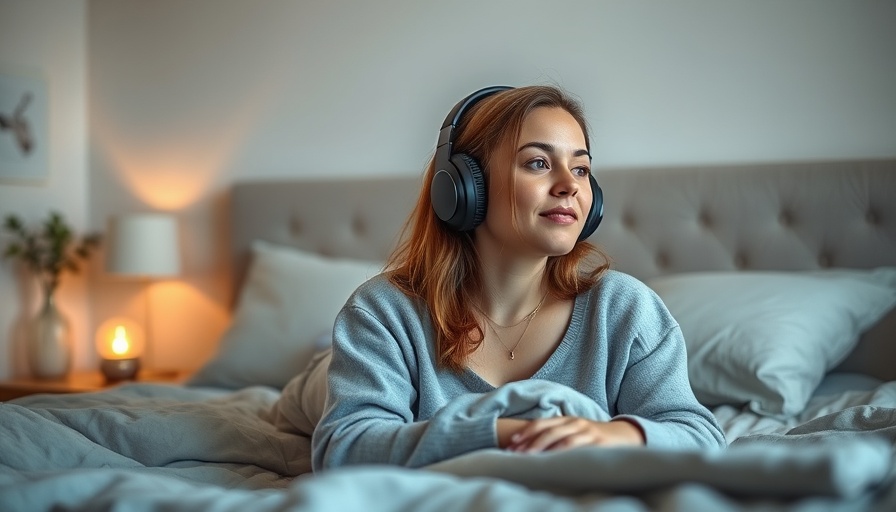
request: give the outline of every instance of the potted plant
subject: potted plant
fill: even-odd
[[[101,238],[99,234],[89,234],[82,237],[76,237],[61,213],[51,212],[50,216],[39,228],[28,229],[17,215],[7,215],[3,228],[12,236],[3,253],[5,259],[17,260],[38,278],[43,294],[43,303],[38,313],[30,322],[28,332],[28,359],[32,374],[40,378],[58,378],[66,375],[71,368],[72,350],[71,329],[67,320],[55,305],[55,293],[59,286],[61,277],[66,272],[77,273],[80,269],[79,262],[88,259],[93,250],[99,246]]]

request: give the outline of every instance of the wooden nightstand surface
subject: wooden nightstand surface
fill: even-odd
[[[24,396],[41,393],[75,393],[97,391],[130,381],[107,382],[105,378],[99,371],[73,373],[62,379],[47,379],[23,378],[0,381],[0,402],[10,400]],[[175,371],[162,371],[146,370],[140,372],[136,381],[143,382],[178,383],[186,380],[187,374]]]

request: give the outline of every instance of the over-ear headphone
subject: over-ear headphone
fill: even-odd
[[[464,113],[476,103],[486,97],[499,92],[512,89],[506,86],[491,86],[474,92],[456,104],[448,114],[441,128],[434,159],[435,168],[430,185],[430,197],[432,206],[438,218],[457,231],[469,231],[478,226],[484,219],[487,206],[487,195],[485,179],[479,162],[471,156],[464,153],[453,153],[452,149],[455,138],[455,129]],[[596,230],[602,219],[603,213],[603,193],[592,173],[588,175],[592,191],[593,201],[578,240],[585,240]]]

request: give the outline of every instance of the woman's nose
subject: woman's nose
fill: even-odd
[[[561,170],[558,174],[553,187],[553,193],[558,196],[575,196],[579,189],[579,185],[572,171],[568,170],[565,171]]]

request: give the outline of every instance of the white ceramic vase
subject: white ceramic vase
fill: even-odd
[[[54,290],[45,291],[43,305],[35,317],[33,317],[29,326],[27,355],[32,377],[43,379],[59,379],[68,375],[72,366],[73,344],[71,324],[64,314],[57,307],[54,300]]]

